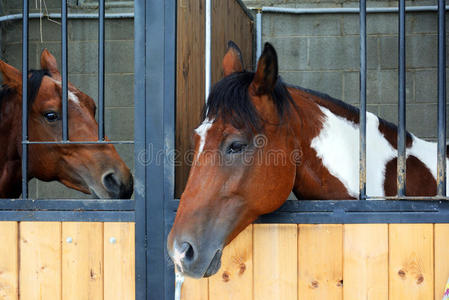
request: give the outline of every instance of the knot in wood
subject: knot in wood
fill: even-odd
[[[311,282],[311,287],[314,288],[314,289],[319,287],[319,282],[315,280]]]
[[[422,274],[419,274],[419,275],[416,282],[417,284],[421,284],[424,280],[424,278]]]
[[[222,278],[224,282],[228,282],[230,279],[230,275],[228,271],[224,271],[222,275]]]
[[[245,263],[240,263],[239,268],[239,275],[241,275],[246,271],[246,267]]]
[[[398,274],[401,278],[405,278],[406,274],[406,272],[402,269],[401,268],[398,272]]]

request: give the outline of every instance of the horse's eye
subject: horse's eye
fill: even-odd
[[[59,118],[58,114],[55,112],[46,112],[44,115],[44,116],[48,122],[54,122],[58,120]]]
[[[228,146],[227,153],[231,153],[229,154],[235,153],[239,153],[243,151],[247,146],[248,145],[240,142],[233,142]]]

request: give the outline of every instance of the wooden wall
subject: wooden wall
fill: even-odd
[[[176,120],[176,148],[177,152],[176,159],[176,185],[175,197],[179,198],[184,189],[190,167],[188,162],[193,157],[188,153],[192,149],[191,138],[194,129],[199,125],[201,113],[205,100],[204,91],[204,68],[205,35],[204,26],[205,14],[204,0],[179,0],[177,16],[177,69]],[[252,71],[253,63],[253,24],[236,0],[213,0],[212,5],[212,48],[211,53],[212,75],[212,85],[222,77],[221,63],[229,40],[236,42],[242,50],[246,68]]]
[[[91,223],[69,222],[0,222],[0,300],[104,300],[135,300],[134,223]]]
[[[221,270],[211,278],[201,280],[187,279],[182,290],[182,299],[221,300],[263,300],[305,300],[324,299],[379,300],[386,299],[395,300],[430,299],[441,300],[445,284],[449,277],[449,224],[424,224],[300,225],[291,224],[283,225],[252,224],[236,238],[224,251]]]

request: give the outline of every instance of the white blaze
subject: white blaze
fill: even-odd
[[[75,103],[79,105],[80,104],[79,101],[78,97],[72,92],[73,91],[68,90],[68,99]],[[50,79],[54,81],[55,83],[61,87],[62,85],[62,83],[61,82],[50,77]]]
[[[215,120],[210,120],[207,118],[206,118],[199,127],[195,129],[195,133],[199,135],[200,137],[200,143],[198,152],[197,159],[199,158],[204,148],[205,142],[206,142],[207,132],[211,127],[214,121]]]

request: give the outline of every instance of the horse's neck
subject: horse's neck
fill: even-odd
[[[21,168],[21,162],[19,152],[17,148],[21,130],[21,110],[20,105],[17,105],[17,99],[4,99],[1,106],[0,117],[0,194],[0,198],[15,198],[20,196]],[[13,95],[13,97],[18,97],[17,95]]]
[[[302,198],[319,199],[340,199],[359,198],[359,136],[358,113],[353,107],[349,107],[344,104],[318,97],[299,90],[291,92],[299,108],[298,113],[298,123],[296,135],[303,153],[302,163],[298,165],[294,191]],[[396,195],[397,135],[397,127],[386,122],[371,113],[367,113],[366,158],[367,195],[372,196],[391,196]],[[412,136],[408,134],[406,139],[407,153],[407,196],[428,196],[435,195],[437,166],[436,162],[437,152],[437,145]]]
[[[346,188],[336,177],[331,174],[332,171],[324,166],[322,160],[313,145],[313,141],[323,133],[323,122],[327,116],[325,114],[328,110],[323,106],[318,105],[314,95],[298,89],[291,89],[290,92],[298,108],[297,118],[295,127],[296,129],[296,137],[301,148],[302,156],[301,163],[298,165],[294,188],[294,192],[298,198],[307,199],[344,199],[355,198],[348,193]]]

